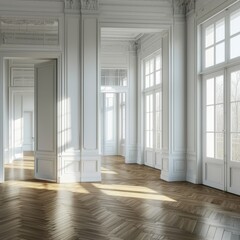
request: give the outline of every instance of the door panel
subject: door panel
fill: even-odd
[[[103,96],[103,154],[106,155],[116,155],[118,154],[117,143],[117,110],[116,97],[116,93],[104,93]]]
[[[240,67],[229,68],[228,72],[229,85],[228,104],[228,115],[227,113],[228,119],[228,143],[227,150],[228,148],[227,161],[227,176],[228,174],[227,183],[227,189],[228,191],[236,194],[240,194],[240,183],[239,185],[240,179]]]
[[[35,104],[36,114],[35,121],[36,131],[35,136],[36,140],[35,147],[35,177],[39,179],[49,180],[52,181],[56,181],[57,146],[56,139],[57,130],[56,117],[57,112],[56,109],[57,104],[56,87],[56,60],[50,61],[35,65]]]
[[[33,112],[29,111],[24,111],[23,116],[23,130],[24,128],[23,135],[23,151],[33,151]]]
[[[203,183],[209,186],[223,190],[224,190],[225,186],[224,161],[224,134],[225,130],[224,111],[225,104],[224,103],[224,76],[223,72],[219,72],[214,74],[206,76],[203,83]]]

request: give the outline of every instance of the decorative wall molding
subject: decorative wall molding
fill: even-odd
[[[81,10],[90,11],[98,11],[99,6],[98,5],[98,0],[81,0]]]
[[[179,15],[184,15],[192,10],[196,9],[195,8],[195,0],[173,0],[172,4],[173,6],[173,11],[175,15],[181,14]]]
[[[66,9],[80,10],[81,5],[80,0],[64,0],[65,8]]]
[[[98,2],[98,0],[64,0],[65,8],[65,10],[70,10],[79,11],[91,13],[97,12],[99,7]]]

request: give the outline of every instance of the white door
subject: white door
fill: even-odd
[[[240,66],[229,68],[227,77],[228,75],[227,108],[227,148],[227,191],[240,195]]]
[[[57,113],[57,98],[56,91],[57,87],[56,82],[56,60],[50,61],[35,65],[35,178],[40,179],[52,181],[56,181],[57,155],[57,123],[56,119]]]
[[[225,189],[225,151],[224,152],[225,146],[225,128],[224,113],[225,109],[224,98],[224,72],[219,72],[214,74],[206,76],[203,81],[203,183],[206,185],[223,190]]]
[[[209,186],[237,194],[240,195],[240,114],[240,65],[226,70],[227,74],[226,75],[222,71],[206,76],[203,81],[203,183]]]
[[[103,96],[103,155],[116,155],[118,154],[117,143],[117,115],[116,94],[114,93],[104,93]]]
[[[23,151],[33,151],[33,118],[33,112],[31,111],[24,111],[23,116]]]

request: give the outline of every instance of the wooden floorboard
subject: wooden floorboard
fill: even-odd
[[[5,167],[6,182],[0,185],[0,239],[43,240],[47,239],[72,240],[76,239],[91,240],[119,240],[123,239],[130,240],[154,240],[158,239],[165,240],[240,240],[240,197],[204,186],[184,182],[170,183],[160,180],[160,171],[149,167],[132,164],[126,165],[122,157],[102,157],[102,183],[62,184],[50,183],[34,180],[33,169],[33,161],[29,158],[22,161],[16,161],[11,165]]]

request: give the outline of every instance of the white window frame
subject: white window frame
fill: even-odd
[[[151,152],[155,162],[152,164],[150,164],[150,166],[158,168],[159,164],[155,158],[155,157],[157,153],[162,151],[162,53],[161,49],[160,49],[142,60],[143,77],[142,86],[143,108],[143,138],[144,152]],[[153,145],[152,147],[147,147],[146,138],[146,96],[152,94],[153,98],[153,128],[152,133],[153,133],[152,137]],[[145,63],[153,58],[154,60],[154,82],[153,86],[146,88],[145,81],[146,74],[145,73]],[[155,128],[157,127],[156,122],[156,94],[158,93],[160,94],[159,99],[159,105],[160,121],[159,126],[160,124],[160,129],[158,130]],[[159,55],[160,57],[160,68],[156,70],[155,64],[156,66],[156,59]],[[157,72],[160,71],[160,83],[156,84],[156,72]],[[157,148],[157,133],[160,132],[160,148]],[[144,154],[145,158],[147,154]],[[146,160],[145,163],[146,165]]]
[[[234,189],[232,188],[230,179],[231,171],[230,173],[231,165],[235,164],[231,162],[230,155],[230,126],[231,122],[230,109],[230,79],[229,72],[233,69],[240,69],[240,56],[231,59],[230,56],[230,38],[239,35],[240,37],[240,32],[234,34],[230,37],[230,18],[231,14],[237,11],[240,11],[240,2],[239,2],[232,5],[228,8],[224,10],[210,19],[201,24],[200,29],[201,36],[200,38],[201,42],[200,46],[199,53],[201,57],[201,71],[199,72],[200,78],[202,81],[202,110],[202,128],[201,133],[202,143],[203,183],[207,185],[238,194],[240,193],[239,187]],[[204,101],[206,100],[205,89],[206,91],[206,79],[219,75],[221,73],[224,77],[224,140],[224,157],[223,161],[215,158],[207,158],[206,153],[206,105]],[[225,61],[221,63],[208,67],[205,67],[205,29],[209,26],[219,21],[219,20],[225,17]],[[223,167],[222,174],[224,171],[224,184],[223,182],[217,186],[216,182],[212,184],[211,182],[205,180],[206,162],[210,163],[213,162],[222,161]],[[214,52],[214,59],[216,55]],[[215,41],[213,45],[216,45]],[[215,129],[214,131],[215,135],[216,133]],[[214,61],[215,64],[215,58]]]
[[[240,62],[240,56],[231,59],[230,56],[230,39],[235,36],[240,35],[240,31],[232,36],[230,36],[230,15],[240,9],[240,2],[238,2],[229,7],[210,19],[201,24],[201,52],[200,50],[201,56],[201,73],[203,74],[207,74],[215,71],[220,70],[225,67],[231,66]],[[225,61],[221,63],[217,64],[215,64],[216,60],[216,52],[214,52],[214,65],[209,67],[205,67],[205,29],[211,25],[217,23],[221,18],[225,18]],[[214,46],[216,46],[216,44],[214,41]],[[214,34],[215,36],[215,31]]]

